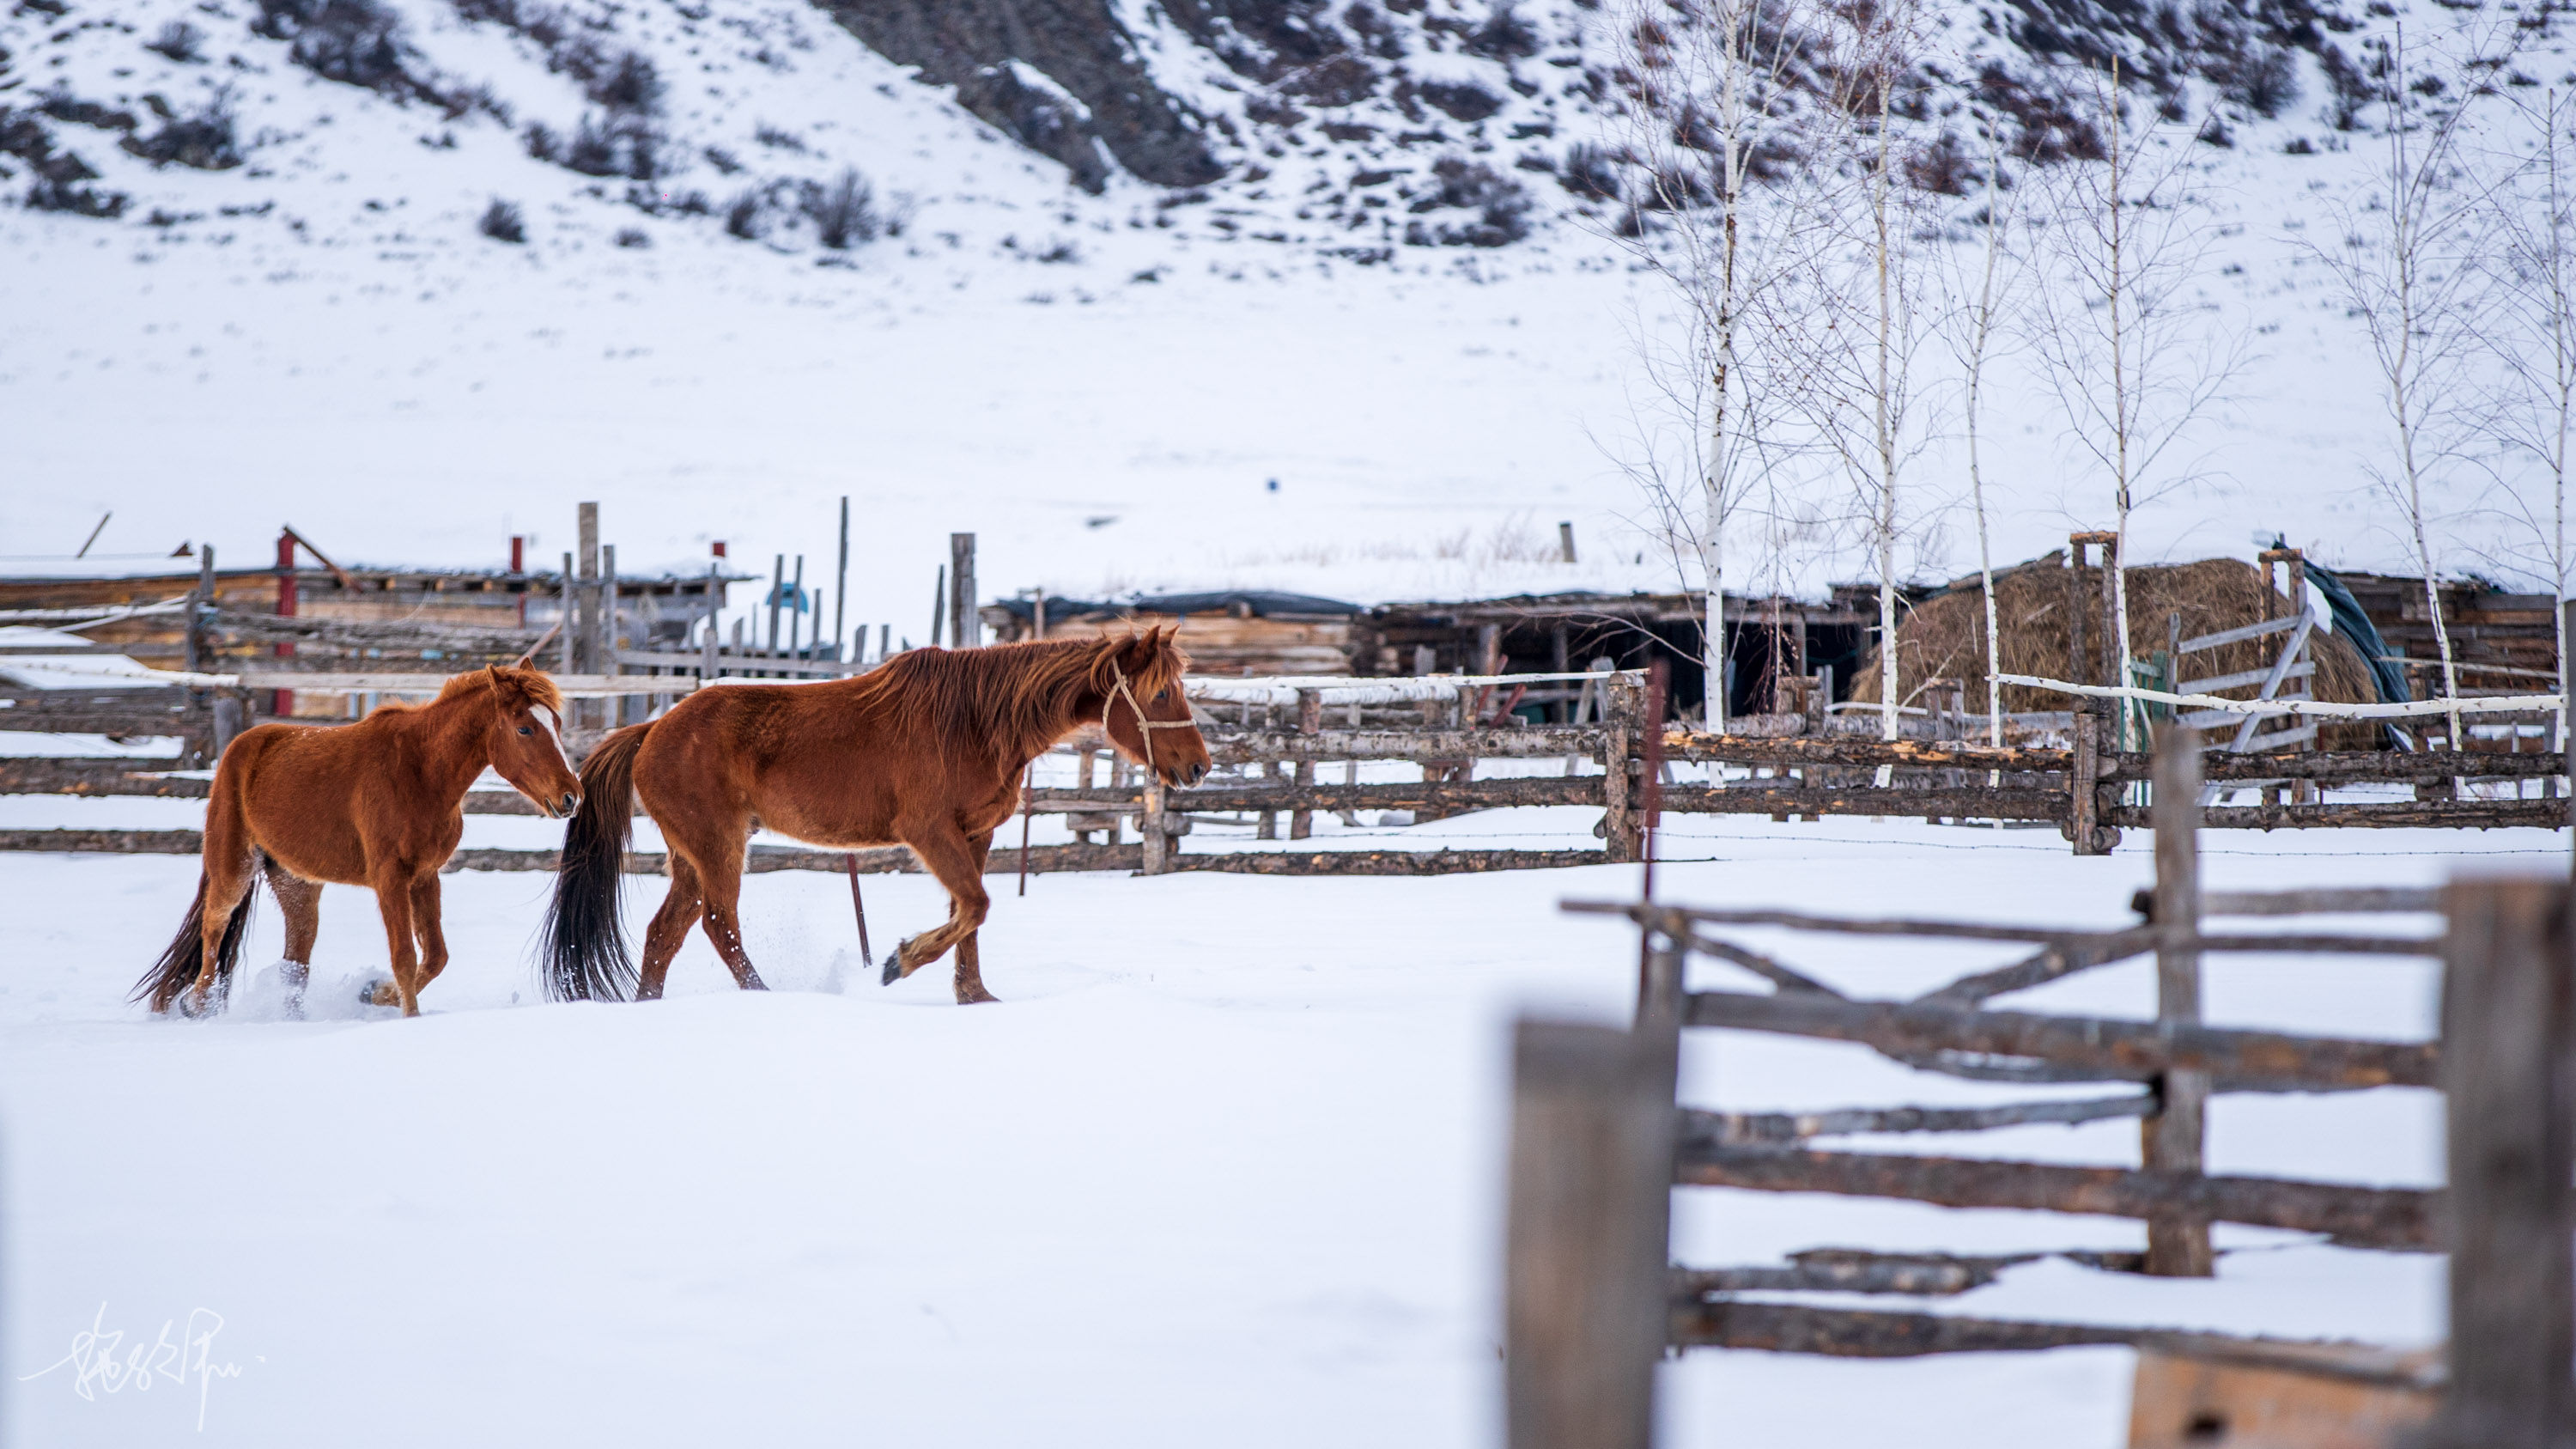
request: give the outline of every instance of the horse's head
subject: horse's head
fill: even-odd
[[[533,668],[493,666],[487,670],[495,712],[489,730],[489,756],[493,769],[550,817],[569,817],[582,798],[579,778],[567,755],[561,735],[562,697],[552,678]]]
[[[1183,675],[1190,661],[1175,639],[1176,629],[1155,628],[1114,642],[1102,653],[1094,681],[1105,699],[1106,732],[1112,745],[1127,758],[1150,767],[1165,785],[1196,785],[1210,770],[1212,757],[1197,728],[1183,690]]]

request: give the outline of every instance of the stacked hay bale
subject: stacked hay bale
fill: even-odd
[[[1997,575],[1995,586],[2004,673],[2068,679],[2071,606],[2085,609],[2086,658],[2074,682],[2101,682],[2102,570],[2083,567],[2072,584],[2060,553]],[[2133,566],[2127,570],[2132,656],[2142,659],[2168,647],[2170,616],[2181,615],[2181,637],[2187,640],[2289,613],[2289,600],[2264,586],[2253,564],[2222,558],[2168,566]],[[1897,630],[1899,702],[1913,705],[1926,679],[1963,681],[1968,710],[1982,714],[1987,696],[1984,600],[1978,579],[1970,578],[1919,604],[1901,621]],[[2317,671],[2310,693],[2322,701],[2365,703],[2378,699],[2369,671],[2349,641],[2320,627],[2309,636]],[[2286,636],[2271,636],[2194,653],[2181,672],[2185,679],[2236,673],[2268,666]],[[2070,695],[2007,684],[2001,696],[2007,713],[2069,709]],[[2319,735],[2321,749],[2370,749],[2378,744],[2379,728],[2371,724],[2328,724]],[[1850,699],[1875,703],[1880,699],[1881,664],[1874,648],[1854,673]],[[2218,692],[2224,698],[2253,699],[2259,690],[2251,685]]]

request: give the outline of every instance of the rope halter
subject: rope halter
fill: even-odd
[[[1104,737],[1109,735],[1111,710],[1118,699],[1124,698],[1135,715],[1139,725],[1146,763],[1149,769],[1157,769],[1153,744],[1153,731],[1160,729],[1196,728],[1196,720],[1157,721],[1149,718],[1130,687],[1130,681],[1116,661],[1112,658],[1113,688],[1104,698],[1101,720]]]

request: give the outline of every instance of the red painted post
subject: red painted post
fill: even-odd
[[[509,560],[509,573],[515,577],[524,574],[524,556],[525,536],[515,534],[510,537]],[[517,620],[519,627],[524,629],[526,625],[527,596],[523,588],[517,596]]]
[[[276,611],[279,617],[291,617],[297,614],[298,599],[295,569],[296,539],[291,531],[281,532],[277,542],[278,589]],[[291,717],[294,709],[294,691],[281,689],[274,692],[272,713],[281,718]],[[286,658],[293,656],[294,646],[289,642],[281,642],[274,646],[275,657]]]

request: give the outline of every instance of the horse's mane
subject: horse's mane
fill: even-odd
[[[858,709],[883,716],[899,727],[935,729],[950,738],[987,738],[1020,757],[1032,757],[1048,748],[1065,729],[1080,722],[1074,706],[1086,696],[1103,697],[1114,687],[1119,658],[1141,642],[1148,646],[1142,666],[1128,671],[1128,681],[1140,704],[1167,687],[1177,687],[1190,661],[1169,631],[1149,630],[1142,634],[1006,644],[959,650],[909,650],[853,681]]]
[[[542,670],[518,666],[496,666],[455,675],[448,678],[437,697],[427,704],[396,701],[380,705],[377,712],[392,711],[396,712],[415,711],[452,701],[482,688],[514,690],[524,695],[528,703],[551,709],[559,719],[564,714],[564,699],[555,681]]]

